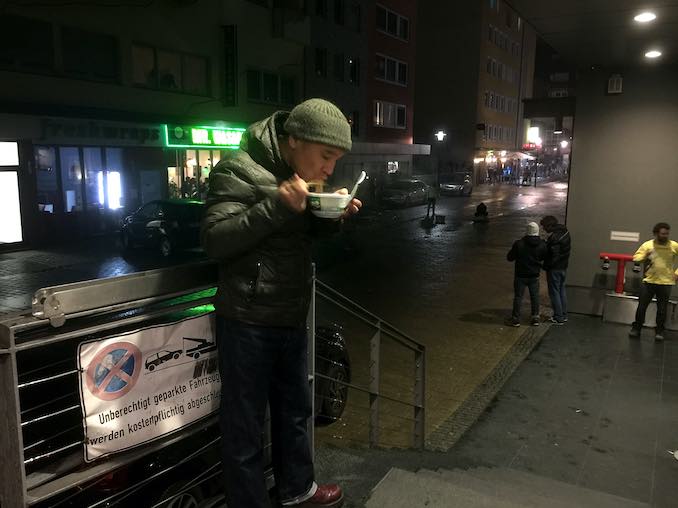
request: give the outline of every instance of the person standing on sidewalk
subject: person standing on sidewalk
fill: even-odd
[[[307,344],[306,321],[312,290],[311,240],[313,232],[335,222],[313,216],[307,205],[310,181],[326,181],[333,172],[336,163],[352,146],[350,125],[336,105],[321,99],[310,99],[297,106],[290,112],[280,111],[248,128],[238,148],[222,158],[211,173],[206,215],[201,224],[201,239],[207,255],[219,262],[219,287],[215,298],[216,330],[222,391],[220,414],[222,438],[222,456],[227,505],[232,508],[270,508],[264,473],[263,435],[267,402],[270,407],[273,467],[278,498],[283,506],[311,507],[340,507],[344,497],[338,485],[316,485],[308,431],[311,406],[307,367]],[[362,204],[355,198],[348,206],[345,215],[357,213]]]
[[[514,288],[515,293],[511,318],[507,319],[506,324],[515,327],[520,326],[521,308],[523,297],[526,287],[529,291],[531,304],[531,325],[540,326],[539,278],[541,269],[547,253],[546,243],[539,236],[540,231],[539,225],[531,221],[527,226],[526,235],[514,243],[507,256],[507,260],[515,263]]]
[[[655,296],[657,301],[655,341],[664,341],[664,329],[670,295],[678,279],[678,270],[674,270],[678,253],[678,242],[669,240],[670,226],[666,223],[657,223],[653,229],[654,239],[643,243],[634,255],[633,262],[644,263],[645,267],[645,274],[641,288],[638,306],[635,319],[629,334],[631,338],[639,338],[644,324],[647,308]]]
[[[549,295],[553,310],[553,315],[549,320],[556,325],[562,325],[568,320],[567,313],[567,298],[565,284],[571,249],[571,236],[566,227],[558,222],[554,216],[546,216],[539,223],[549,235],[547,239],[547,253],[543,268],[546,272]]]

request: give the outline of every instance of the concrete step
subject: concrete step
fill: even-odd
[[[513,503],[470,489],[453,484],[441,478],[435,478],[424,474],[420,475],[393,467],[374,489],[366,504],[366,508],[447,508],[452,507],[475,508],[526,508],[525,505]]]
[[[423,474],[444,479],[459,486],[492,495],[493,497],[497,498],[527,507],[534,507],[536,508],[546,506],[550,508],[572,508],[574,504],[569,500],[556,499],[550,495],[541,495],[532,491],[532,489],[528,486],[518,484],[516,485],[498,481],[491,479],[484,479],[468,474],[461,470],[440,470],[436,471],[421,471],[417,474]]]
[[[569,502],[573,508],[578,507],[613,508],[648,508],[649,504],[629,499],[571,484],[524,471],[507,468],[476,468],[463,471],[468,475],[490,482],[498,482],[516,487],[527,488],[534,495],[547,497],[552,499],[565,500]]]

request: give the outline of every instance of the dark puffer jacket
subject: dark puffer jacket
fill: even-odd
[[[279,198],[278,185],[293,175],[293,171],[282,158],[277,136],[284,133],[283,125],[288,113],[280,112],[249,127],[243,138],[239,149],[230,153],[217,164],[211,173],[206,215],[202,222],[201,235],[202,244],[208,256],[220,262],[220,281],[215,303],[216,311],[221,316],[250,324],[265,326],[302,326],[305,322],[311,294],[312,273],[311,248],[311,235],[315,219],[308,211],[298,214],[288,209]]]
[[[569,263],[571,248],[571,237],[569,232],[565,226],[561,224],[557,224],[554,228],[547,240],[547,255],[544,264],[545,271],[556,270],[567,270]]]
[[[526,236],[515,242],[507,255],[507,260],[515,263],[515,276],[521,278],[534,278],[539,277],[543,262],[547,253],[546,243],[537,236]]]

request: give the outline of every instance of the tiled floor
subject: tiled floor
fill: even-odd
[[[319,475],[322,480],[339,480],[345,485],[350,506],[362,506],[370,491],[392,466],[410,470],[442,468],[446,469],[501,466],[521,470],[643,502],[659,508],[675,508],[678,504],[678,461],[667,452],[678,449],[678,335],[671,336],[664,344],[656,344],[649,330],[640,341],[629,340],[627,327],[603,323],[599,318],[573,316],[565,327],[552,327],[540,344],[517,370],[473,428],[447,453],[318,449],[316,453]]]

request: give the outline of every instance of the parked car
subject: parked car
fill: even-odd
[[[344,383],[351,383],[351,364],[346,343],[341,327],[335,325],[331,327],[317,326],[316,331],[315,371],[316,375],[315,384],[315,421],[317,425],[329,425],[341,417],[346,407],[348,396],[348,387]]]
[[[199,201],[183,199],[173,199],[169,200],[156,200],[145,204],[132,214],[123,219],[121,229],[121,238],[123,249],[128,251],[138,246],[146,248],[156,249],[161,256],[168,257],[179,249],[194,248],[200,246],[200,222],[204,212],[204,204]]]
[[[463,173],[455,173],[444,179],[444,182],[440,183],[440,190],[441,194],[448,195],[471,196],[473,189],[473,184],[470,175]]]
[[[153,354],[146,359],[145,364],[145,368],[151,372],[158,366],[170,360],[174,359],[178,359],[183,351],[181,350],[177,350],[171,351],[167,350],[163,350]]]
[[[383,187],[381,198],[382,205],[395,206],[409,206],[417,204],[423,204],[427,202],[429,192],[428,187],[422,180],[396,180]]]

